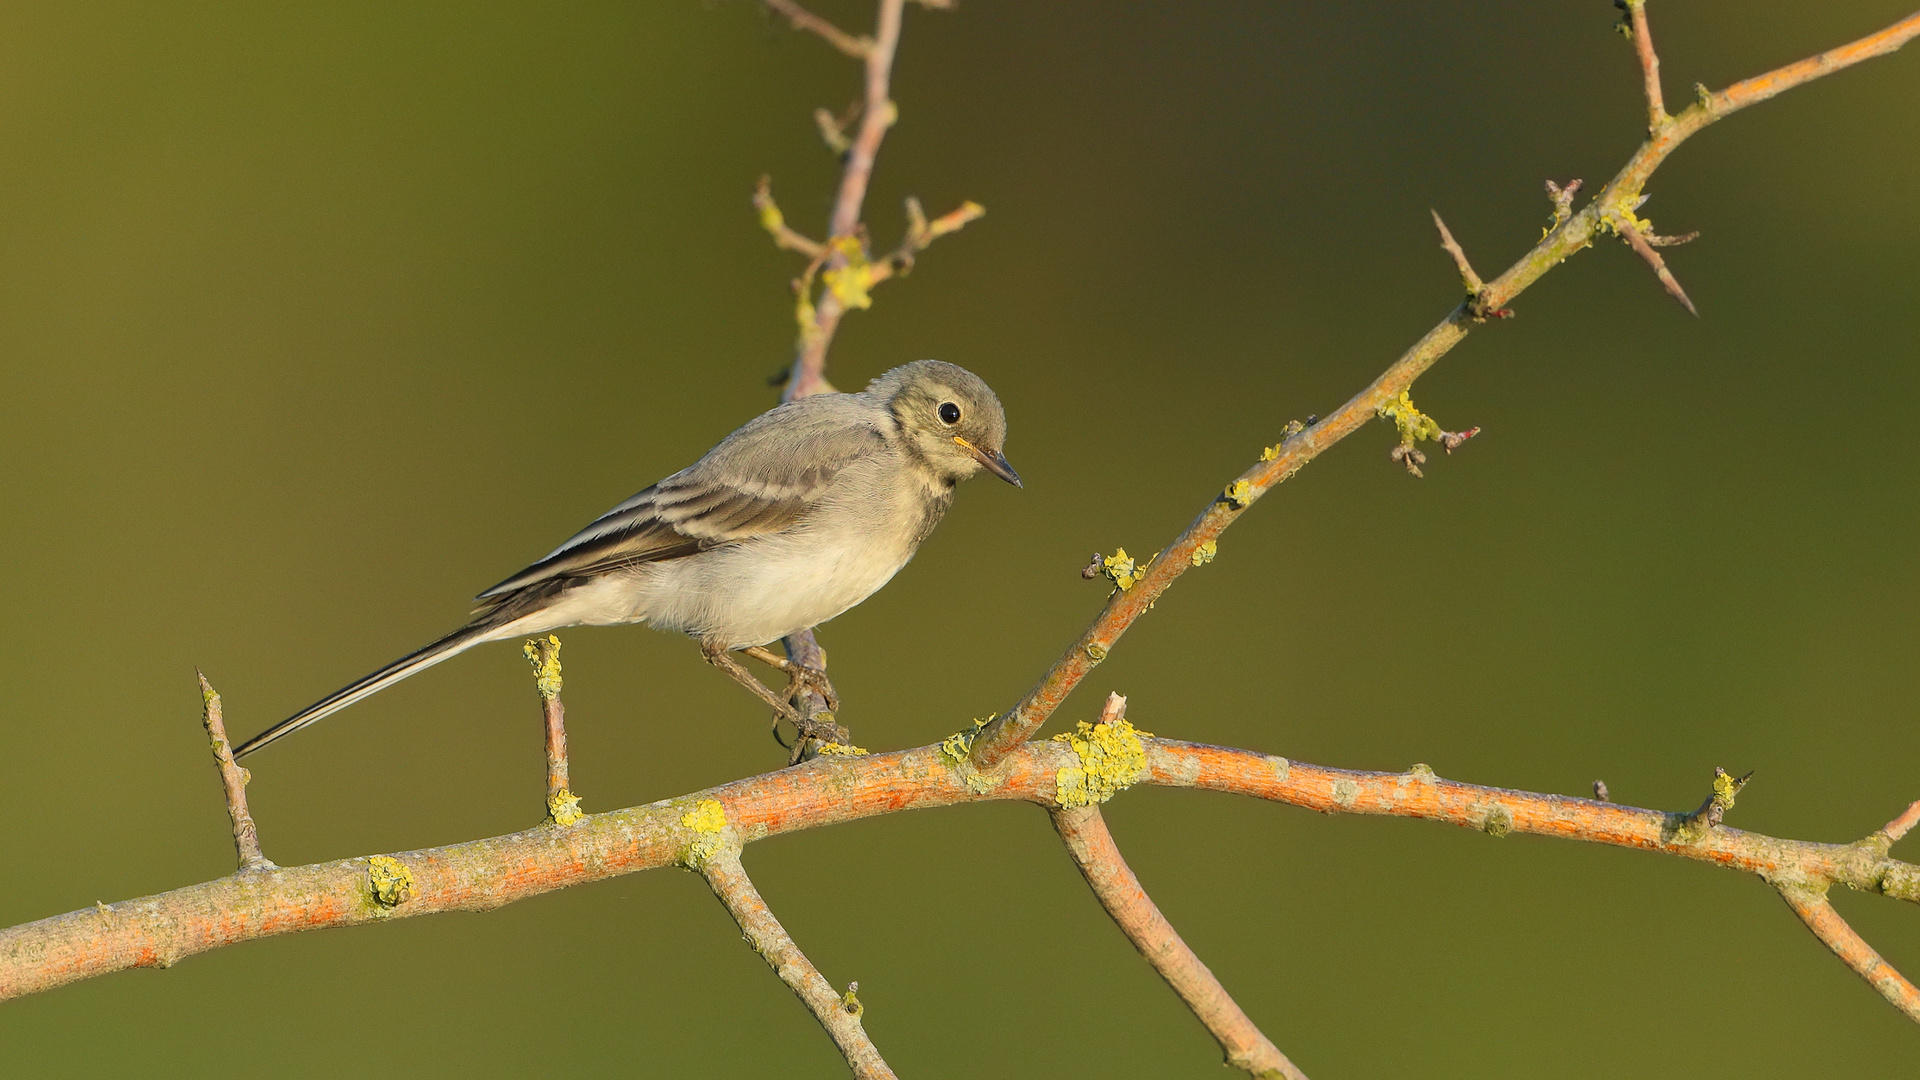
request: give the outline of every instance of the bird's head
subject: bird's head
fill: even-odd
[[[909,448],[949,484],[956,483],[983,469],[1018,487],[1022,484],[1004,455],[1007,422],[1000,400],[982,380],[959,366],[935,360],[921,360],[898,367],[877,378],[866,390],[885,402]]]

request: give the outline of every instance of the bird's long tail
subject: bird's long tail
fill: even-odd
[[[284,736],[318,721],[390,685],[455,655],[487,639],[494,627],[489,620],[481,619],[428,645],[331,694],[291,717],[260,733],[234,749],[234,757],[244,756]]]

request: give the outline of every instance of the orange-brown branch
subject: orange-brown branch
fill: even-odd
[[[1097,806],[1052,810],[1052,822],[1092,891],[1120,929],[1216,1039],[1228,1063],[1256,1077],[1306,1080],[1305,1076],[1254,1024],[1159,910],[1122,857]]]
[[[1537,245],[1484,289],[1478,304],[1462,302],[1366,388],[1313,426],[1291,436],[1217,495],[1149,567],[1144,578],[1128,589],[1118,590],[1079,638],[1018,704],[986,728],[972,746],[975,764],[986,769],[1036,732],[1133,624],[1190,565],[1196,549],[1212,542],[1255,501],[1370,420],[1464,338],[1475,323],[1474,309],[1498,310],[1560,263],[1586,247],[1602,225],[1629,216],[1648,178],[1681,143],[1708,124],[1790,88],[1870,58],[1890,54],[1920,33],[1920,12],[1865,38],[1707,95],[1654,132],[1592,203],[1561,221]]]
[[[1788,886],[1780,889],[1780,893],[1792,910],[1838,958],[1911,1019],[1920,1022],[1920,990],[1884,960],[1835,910],[1822,889]]]
[[[0,931],[0,1001],[131,967],[160,967],[225,945],[284,933],[458,910],[486,910],[566,887],[664,866],[683,865],[712,837],[695,829],[698,807],[712,801],[742,842],[888,813],[961,803],[1013,799],[1055,806],[1056,771],[1079,760],[1063,743],[1020,745],[989,773],[950,763],[938,746],[859,757],[829,757],[650,805],[587,816],[568,829],[544,825],[513,834],[430,849],[243,873],[136,900],[92,907]],[[1350,771],[1296,763],[1258,752],[1151,738],[1144,740],[1149,771],[1138,782],[1240,793],[1321,811],[1424,818],[1497,834],[1521,832],[1662,852],[1755,874],[1775,883],[1836,884],[1920,904],[1920,867],[1892,859],[1875,843],[1843,845],[1775,838],[1719,826],[1690,830],[1688,815],[1440,780],[1422,766],[1403,774]]]

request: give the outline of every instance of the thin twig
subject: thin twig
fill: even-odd
[[[252,775],[235,762],[224,726],[222,700],[203,674],[195,670],[203,699],[203,725],[208,735],[221,779],[240,871],[266,871],[276,869],[276,865],[263,855],[258,837],[257,828],[248,808],[245,788]]]
[[[845,155],[841,180],[829,220],[828,237],[834,238],[854,236],[859,225],[861,210],[879,148],[897,113],[890,96],[891,68],[899,41],[905,0],[879,0],[875,36],[863,57],[865,77],[860,124]],[[833,389],[824,376],[826,353],[845,308],[835,292],[828,289],[817,304],[812,331],[802,334],[782,400],[790,400]],[[836,254],[828,261],[829,270],[844,264],[845,256]]]
[[[813,260],[823,258],[826,253],[825,245],[802,234],[787,225],[783,214],[771,194],[771,177],[762,175],[752,198],[752,204],[759,212],[762,225],[772,236],[777,247],[806,255]]]
[[[1795,885],[1780,886],[1780,894],[1794,912],[1823,943],[1844,963],[1910,1019],[1920,1023],[1920,990],[1895,969],[1842,918],[1827,899],[1824,888],[1812,889]]]
[[[1436,210],[1429,210],[1440,233],[1443,249],[1453,258],[1469,295],[1477,297],[1484,288],[1484,283],[1471,265],[1464,251],[1454,238]]]
[[[863,1010],[851,990],[844,997],[820,974],[774,916],[740,864],[738,849],[729,845],[709,856],[700,870],[741,929],[747,941],[810,1010],[841,1051],[855,1077],[870,1080],[895,1077],[864,1030],[861,1020]]]
[[[1465,337],[1476,321],[1465,301],[1410,348],[1366,388],[1314,426],[1288,438],[1226,488],[1233,497],[1216,497],[1165,550],[1135,587],[1115,593],[1081,636],[1016,706],[987,726],[972,744],[974,766],[988,771],[1016,745],[1031,737],[1134,622],[1149,609],[1179,575],[1191,566],[1194,551],[1212,541],[1268,490],[1286,480],[1328,448],[1366,424]],[[1717,93],[1708,93],[1647,139],[1595,200],[1554,227],[1533,249],[1486,287],[1484,305],[1498,310],[1556,266],[1587,246],[1606,216],[1632,209],[1649,177],[1681,143],[1707,125],[1793,87],[1868,59],[1892,53],[1920,33],[1920,12],[1851,43],[1739,83]]]
[[[1884,838],[1885,844],[1889,847],[1900,840],[1920,822],[1920,800],[1916,800],[1904,812],[1897,816],[1874,835]]]
[[[1630,245],[1652,268],[1663,287],[1691,314],[1698,318],[1698,311],[1649,239],[1629,221],[1617,220],[1613,225]],[[1679,238],[1662,238],[1664,240]]]
[[[1097,806],[1051,810],[1052,823],[1096,897],[1125,935],[1183,1001],[1219,1043],[1228,1064],[1259,1078],[1283,1077],[1289,1080],[1307,1080],[1304,1075],[1255,1025],[1149,898],[1119,851]]]
[[[826,757],[662,802],[587,816],[567,830],[548,827],[391,856],[410,875],[411,889],[389,906],[369,898],[370,859],[364,857],[228,877],[113,905],[110,914],[91,907],[0,931],[0,1001],[126,968],[158,966],[229,944],[292,932],[462,910],[485,910],[571,886],[685,862],[690,845],[704,838],[687,827],[688,809],[711,802],[738,837],[764,838],[907,810],[1004,799],[1056,805],[1058,770],[1081,762],[1068,746],[1051,741],[1018,745],[990,776],[953,761],[940,745],[855,757]],[[1359,772],[1304,764],[1253,751],[1145,737],[1146,772],[1134,782],[1242,794],[1319,811],[1427,819],[1498,835],[1519,832],[1663,853],[1781,881],[1826,882],[1920,904],[1920,868],[1865,844],[1830,844],[1770,837],[1723,826],[1696,835],[1682,827],[1688,814],[1445,781],[1422,765],[1406,773]]]
[[[1624,0],[1630,21],[1631,34],[1643,75],[1644,90],[1648,108],[1649,132],[1656,132],[1671,120],[1665,109],[1659,71],[1660,62],[1652,41],[1645,9],[1645,0]]]
[[[541,701],[544,725],[544,745],[547,769],[546,804],[548,819],[557,826],[573,825],[584,816],[579,808],[580,798],[570,790],[567,739],[564,723],[565,709],[560,697],[563,688],[562,667],[559,658],[561,643],[557,636],[550,634],[524,642],[523,651],[536,672],[536,689]]]
[[[865,78],[860,128],[847,149],[841,179],[829,223],[829,237],[853,236],[859,224],[865,195],[880,144],[893,121],[896,110],[890,98],[890,74],[900,35],[905,0],[879,0],[875,33],[863,54]],[[815,306],[812,326],[803,331],[781,400],[790,401],[834,389],[825,377],[826,355],[844,308],[838,296],[829,288]],[[791,661],[825,671],[826,657],[811,627],[783,639],[782,646]],[[811,719],[825,711],[826,704],[819,694],[806,690],[795,703],[801,714]],[[805,733],[796,736],[795,756],[805,755]],[[827,265],[844,264],[844,255],[832,254]],[[813,253],[816,262],[829,251],[824,245]]]
[[[865,59],[875,46],[872,38],[847,34],[827,20],[811,13],[793,0],[762,0],[766,7],[787,19],[794,30],[815,33],[842,53],[857,59]]]

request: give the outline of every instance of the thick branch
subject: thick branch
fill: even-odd
[[[737,847],[726,846],[707,859],[700,870],[741,929],[747,941],[816,1017],[841,1051],[855,1077],[865,1080],[892,1080],[896,1075],[886,1064],[861,1024],[862,1009],[851,990],[843,999],[810,962],[774,916],[743,869]]]
[[[910,809],[1011,798],[1055,806],[1056,772],[1080,761],[1063,743],[1045,742],[1019,745],[989,774],[949,761],[938,746],[859,757],[827,757],[672,800],[585,817],[567,830],[541,826],[513,834],[424,850],[239,874],[140,899],[92,907],[0,931],[0,1001],[130,967],[164,967],[192,955],[238,942],[297,931],[461,910],[486,910],[569,886],[686,862],[713,841],[695,811],[710,803],[737,837],[750,840]],[[1148,771],[1136,782],[1234,792],[1331,813],[1381,814],[1434,820],[1494,833],[1525,832],[1672,854],[1759,875],[1775,885],[1831,883],[1920,903],[1920,867],[1894,860],[1872,844],[1841,845],[1773,838],[1721,826],[1695,831],[1683,827],[1689,815],[1444,781],[1422,766],[1403,774],[1357,772],[1295,763],[1256,752],[1151,738],[1144,740]]]
[[[1115,593],[1082,636],[1015,707],[989,725],[973,744],[972,755],[977,766],[989,768],[1018,744],[1031,737],[1127,630],[1194,561],[1194,552],[1211,543],[1256,500],[1335,444],[1363,426],[1465,337],[1475,322],[1472,302],[1461,303],[1365,389],[1315,425],[1290,437],[1217,496],[1153,563],[1139,583]],[[1560,263],[1586,247],[1604,219],[1629,214],[1648,178],[1682,142],[1708,124],[1790,88],[1867,59],[1891,53],[1920,33],[1920,12],[1873,35],[1705,96],[1648,138],[1592,204],[1566,218],[1521,259],[1485,287],[1479,305],[1498,310]]]
[[[1220,1045],[1227,1063],[1256,1077],[1306,1080],[1305,1076],[1254,1024],[1196,954],[1191,950],[1147,894],[1117,848],[1097,806],[1052,810],[1053,824],[1096,897],[1131,942],[1194,1013]]]
[[[1920,1022],[1920,991],[1859,936],[1832,906],[1823,889],[1786,886],[1779,891],[1791,909],[1836,956],[1910,1019]]]

